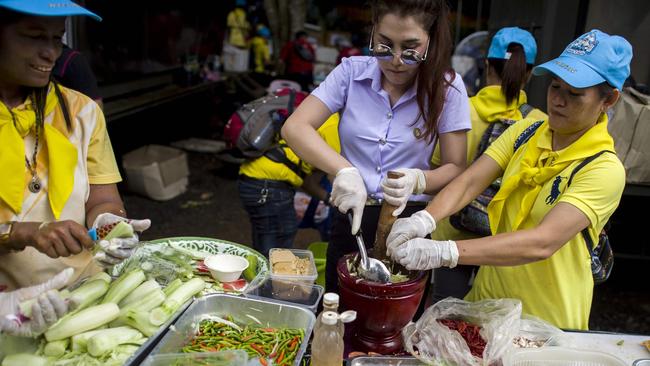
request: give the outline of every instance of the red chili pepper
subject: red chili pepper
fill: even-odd
[[[273,328],[259,328],[263,331],[268,332],[274,332],[277,330]]]
[[[282,350],[281,354],[280,355],[276,360],[276,363],[281,363],[282,359],[283,359],[285,354],[285,350]]]
[[[264,357],[260,357],[259,359],[260,363],[264,366],[268,366],[268,363]]]
[[[290,343],[289,350],[292,351],[293,351],[297,343],[297,339],[295,337],[294,340]]]
[[[265,352],[262,347],[256,344],[251,344],[251,347],[254,349],[263,356],[267,355],[265,353]]]
[[[480,336],[480,327],[461,320],[440,319],[439,322],[449,328],[449,329],[457,331],[463,338],[466,342],[472,355],[481,359],[487,342]]]

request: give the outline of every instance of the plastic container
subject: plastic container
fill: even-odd
[[[238,366],[245,365],[248,361],[248,357],[246,352],[242,350],[228,350],[228,351],[197,353],[185,353],[163,354],[148,356],[140,366],[167,366],[172,365],[197,366],[201,365],[226,366]]]
[[[271,269],[270,280],[273,293],[278,294],[286,294],[281,296],[289,297],[292,294],[296,294],[296,284],[301,284],[307,286],[313,286],[315,281],[318,276],[312,252],[308,250],[277,248],[272,248],[269,252],[269,259],[273,258],[273,253],[280,250],[290,250],[297,258],[308,258],[311,264],[310,274],[304,275],[287,275],[275,274],[274,271],[272,262],[270,262]],[[302,298],[305,298],[309,295],[305,294]]]
[[[231,282],[237,280],[245,269],[249,266],[249,264],[246,258],[240,256],[229,254],[219,254],[206,257],[204,263],[210,272],[213,278],[221,282]]]
[[[321,297],[323,296],[324,288],[318,285],[307,285],[299,283],[283,284],[280,286],[274,286],[269,280],[262,285],[251,291],[248,294],[269,299],[285,301],[309,309],[311,312],[316,313]]]
[[[510,353],[503,358],[503,366],[626,366],[625,362],[619,358],[604,352],[589,350],[574,349],[570,348],[549,346],[540,348],[530,349],[523,349]]]
[[[125,172],[127,185],[131,191],[141,194],[149,198],[162,201],[171,199],[185,192],[188,182],[189,171],[186,154],[181,150],[165,146],[157,145],[147,145],[130,152],[124,155],[122,163]]]

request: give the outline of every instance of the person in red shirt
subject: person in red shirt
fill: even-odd
[[[307,38],[307,32],[300,31],[295,34],[295,39],[286,43],[282,49],[280,55],[281,60],[284,62],[286,78],[298,82],[301,86],[302,90],[306,91],[310,91],[310,85],[313,84],[313,73],[315,57],[315,51],[313,47],[309,42]]]

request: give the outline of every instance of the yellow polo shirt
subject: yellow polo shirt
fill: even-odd
[[[521,119],[521,114],[518,110],[521,105],[528,102],[526,93],[522,89],[517,104],[506,105],[505,97],[501,91],[501,87],[497,85],[484,87],[474,96],[470,98],[470,116],[472,125],[472,129],[467,132],[467,166],[471,165],[475,159],[479,144],[485,132],[491,123],[504,119]],[[480,237],[479,235],[468,231],[455,229],[447,218],[438,222],[436,230],[431,235],[432,239],[437,240],[460,240]],[[536,107],[528,113],[527,118],[538,120],[544,120],[549,117]],[[432,162],[434,166],[440,166],[441,162],[439,145],[437,145],[432,158]]]
[[[297,175],[285,165],[281,163],[275,162],[264,156],[244,162],[240,167],[239,174],[245,175],[251,178],[269,180],[285,181],[296,187],[300,187],[303,183],[303,179]],[[332,147],[335,151],[340,152],[340,145],[338,131],[339,115],[336,113],[329,117],[326,121],[317,131],[330,147]],[[299,158],[289,147],[283,148],[288,159],[298,165]],[[302,160],[301,165],[303,171],[307,176],[313,170],[312,166]],[[279,142],[284,143],[284,139]]]
[[[490,298],[515,298],[522,300],[524,312],[541,318],[561,328],[568,329],[587,329],[594,286],[590,265],[591,261],[583,236],[579,233],[547,259],[519,266],[481,266],[472,289],[465,299],[474,301]],[[625,173],[623,165],[614,154],[604,153],[581,169],[574,177],[571,186],[566,186],[569,176],[581,160],[571,163],[557,176],[544,184],[528,216],[523,222],[520,229],[535,228],[558,202],[567,202],[582,211],[590,221],[589,232],[594,239],[618,206],[625,184]],[[518,173],[526,148],[526,143],[514,151],[515,141],[526,135],[526,130],[537,121],[533,119],[525,119],[508,128],[485,152],[504,169],[504,180]],[[515,191],[505,202],[504,212],[505,218],[504,232],[509,232],[520,206],[520,191]],[[540,136],[538,146],[551,146],[551,134]],[[553,160],[553,155],[562,156],[564,150],[549,153],[549,158]]]
[[[55,109],[45,117],[44,123],[51,125],[61,132],[76,147],[77,163],[74,169],[74,182],[71,193],[62,210],[59,220],[72,220],[85,226],[86,214],[85,205],[89,195],[90,185],[97,184],[110,184],[120,182],[121,178],[106,128],[105,118],[97,103],[79,92],[60,86],[72,120],[72,129],[68,131],[61,108],[57,105]],[[18,252],[0,253],[0,286],[7,286],[8,290],[35,285],[50,279],[55,274],[68,267],[74,268],[75,272],[70,282],[102,270],[93,262],[91,251],[85,250],[80,254],[53,259],[31,247]],[[0,222],[11,221],[25,222],[29,221],[44,222],[52,222],[56,220],[48,199],[49,181],[49,161],[47,144],[41,139],[37,157],[37,171],[43,185],[39,192],[33,193],[28,190],[27,185],[31,178],[31,173],[26,169],[21,173],[25,175],[24,196],[21,212],[14,213],[5,202],[0,199]],[[35,135],[33,131],[24,138],[25,148],[25,155],[31,157],[34,149]],[[0,115],[0,128],[13,128],[10,116]],[[28,100],[13,110],[29,109],[34,108]],[[50,92],[47,98],[56,98],[54,92]]]

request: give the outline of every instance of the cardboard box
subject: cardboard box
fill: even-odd
[[[147,145],[123,155],[123,166],[126,176],[127,185],[131,191],[141,194],[155,200],[168,200],[177,196],[186,191],[188,182],[189,171],[186,154],[181,150],[169,147],[157,145]]]
[[[615,108],[613,117],[608,125],[609,131],[615,142],[615,148],[618,156],[625,166],[627,183],[642,184],[650,184],[650,96],[641,93],[631,88],[625,88]]]

